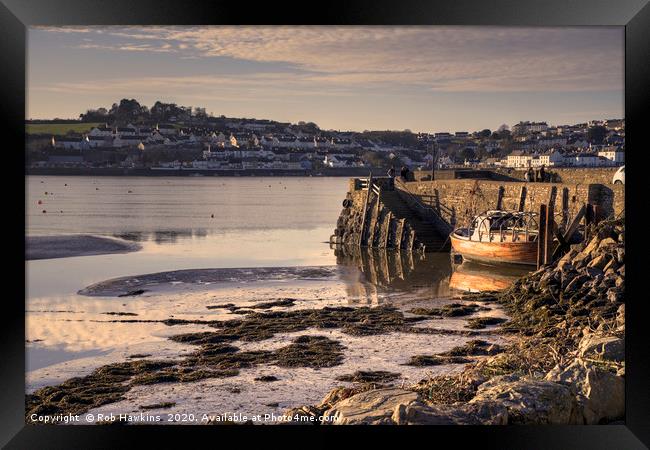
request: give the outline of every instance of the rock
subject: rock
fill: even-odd
[[[327,408],[331,407],[338,402],[350,397],[355,394],[355,390],[351,388],[345,387],[337,387],[330,391],[323,399],[320,404],[321,407],[325,407]]]
[[[598,246],[598,248],[599,250],[604,248],[616,246],[616,241],[610,237],[606,237],[608,238],[603,239]]]
[[[585,244],[583,243],[579,243],[571,245],[570,244],[570,248],[571,250],[576,252],[576,255],[584,250],[585,246]]]
[[[579,408],[578,421],[572,423],[599,424],[603,419],[612,420],[621,418],[625,411],[625,385],[623,377],[614,374],[606,370],[601,369],[594,364],[577,359],[565,367],[557,366],[546,375],[545,379],[571,387],[576,393],[576,401]]]
[[[614,336],[599,336],[594,334],[590,334],[582,338],[578,346],[579,356],[583,358],[601,359],[618,362],[624,362],[625,358],[625,339]]]
[[[611,258],[608,263],[604,266],[602,270],[606,273],[612,272],[613,273],[619,266],[619,264],[616,258]]]
[[[564,292],[572,292],[577,290],[582,287],[582,285],[588,281],[589,281],[590,277],[586,275],[581,275],[576,277],[568,284],[564,290],[566,291]]]
[[[590,254],[599,247],[599,245],[600,241],[599,241],[598,237],[593,237],[587,246],[582,250],[581,254],[585,255],[589,255]]]
[[[432,406],[416,403],[408,405],[399,405],[395,410],[392,417],[395,424],[402,425],[506,425],[508,422],[508,411],[504,406],[496,402],[481,402],[481,403],[454,405],[432,405]]]
[[[587,266],[589,268],[600,269],[598,270],[602,273],[603,269],[607,264],[609,260],[609,258],[607,254],[601,254],[590,261]]]
[[[616,318],[616,325],[619,330],[622,328],[624,331],[625,325],[625,304],[621,304],[618,308]]]
[[[568,387],[561,384],[549,381],[543,381],[521,378],[510,375],[496,377],[478,387],[477,395],[468,403],[473,404],[489,401],[498,401],[508,409],[508,424],[561,424],[574,423],[578,409],[576,399]]]
[[[318,420],[323,411],[313,406],[303,406],[295,408],[287,410],[283,415],[292,419],[285,422],[282,422],[282,424],[287,425],[293,425],[310,424],[315,425],[319,423]]]
[[[573,267],[572,264],[573,259],[579,252],[573,249],[572,249],[568,252],[558,261],[557,266],[559,270],[564,271],[569,270]]]
[[[574,267],[579,268],[584,267],[591,259],[591,254],[589,253],[585,253],[584,251],[580,253],[574,258],[573,263]]]
[[[612,288],[607,289],[607,300],[612,303],[616,303],[622,301],[623,297],[623,293],[617,288],[616,287]]]
[[[392,417],[397,407],[404,408],[415,404],[422,405],[418,400],[418,396],[416,392],[394,388],[387,388],[367,391],[355,395],[339,402],[324,413],[323,424],[351,425],[355,424],[394,424]]]
[[[625,249],[624,247],[620,247],[618,248],[617,249],[617,260],[619,264],[623,264],[624,263],[625,253]]]

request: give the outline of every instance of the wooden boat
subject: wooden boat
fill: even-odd
[[[450,239],[453,251],[462,255],[464,260],[490,264],[513,264],[536,265],[537,259],[537,248],[538,228],[534,213],[493,210],[479,215],[474,218],[470,227],[461,227],[454,230],[450,235]]]

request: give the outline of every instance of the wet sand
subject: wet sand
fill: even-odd
[[[151,384],[133,384],[113,401],[91,408],[90,413],[121,413],[138,414],[144,409],[153,414],[279,414],[296,405],[316,403],[335,386],[353,386],[355,382],[338,380],[359,371],[388,371],[397,375],[388,383],[397,386],[410,385],[428,377],[462,370],[464,364],[409,365],[413,357],[440,354],[479,338],[499,345],[504,339],[493,332],[494,325],[478,330],[468,328],[468,319],[487,316],[504,317],[497,305],[464,308],[444,306],[459,302],[448,297],[438,297],[436,289],[420,280],[409,290],[378,289],[352,267],[321,266],[296,268],[218,269],[177,271],[119,278],[92,285],[79,292],[88,292],[60,305],[32,302],[29,306],[28,352],[62,348],[76,354],[43,367],[37,364],[27,373],[28,393],[46,386],[55,386],[74,377],[88,376],[100,367],[137,361],[162,361],[174,365],[138,375],[134,378],[151,379]],[[187,373],[192,374],[226,365],[230,372],[188,382],[178,378],[188,363],[213,358],[214,346],[192,341],[192,336],[214,336],[225,341],[230,356],[217,364],[203,362]],[[298,339],[328,339],[336,348],[318,349],[316,362],[297,360],[287,363],[281,359]],[[468,315],[448,316],[417,315],[423,308],[466,311]],[[118,297],[137,288],[145,291],[138,295]],[[332,315],[318,318],[328,308],[334,308]],[[243,357],[252,362],[241,366]]]
[[[32,260],[62,258],[80,256],[135,252],[142,248],[139,244],[118,239],[99,236],[87,235],[59,235],[55,236],[25,236],[26,247],[25,260]]]

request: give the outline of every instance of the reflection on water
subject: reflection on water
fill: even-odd
[[[506,265],[492,266],[468,262],[464,262],[458,265],[454,264],[452,273],[449,285],[452,289],[469,292],[498,291],[508,288],[515,280],[529,273],[528,269],[513,265]]]
[[[333,246],[336,261],[339,266],[352,266],[359,270],[343,271],[342,277],[346,283],[348,295],[352,298],[364,299],[371,304],[381,303],[386,294],[401,292],[421,291],[432,298],[445,297],[449,295],[449,283],[451,272],[451,266],[449,255],[442,253],[430,253],[424,254],[398,250],[376,249],[341,246]]]
[[[396,250],[376,249],[340,246],[333,246],[338,266],[357,268],[342,272],[342,279],[346,282],[348,295],[353,299],[365,299],[370,304],[383,303],[387,294],[399,292],[410,292],[421,290],[432,299],[450,296],[455,291],[476,292],[502,290],[510,286],[516,279],[527,274],[528,270],[519,266],[491,266],[473,263],[453,264],[449,254],[443,253],[418,253]]]
[[[178,229],[174,230],[139,231],[132,231],[113,233],[111,236],[133,242],[143,242],[152,241],[158,244],[170,243],[173,244],[177,243],[179,239],[206,238],[208,235],[208,229]]]

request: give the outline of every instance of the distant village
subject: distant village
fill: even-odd
[[[496,130],[414,133],[409,130],[356,132],[335,130],[322,130],[313,122],[285,123],[268,120],[215,117],[198,108],[189,108],[158,102],[149,110],[135,101],[126,99],[109,110],[91,110],[81,115],[79,123],[96,123],[85,133],[68,132],[64,134],[28,133],[28,165],[32,167],[95,167],[148,168],[158,170],[245,170],[249,169],[288,170],[322,170],[337,168],[382,168],[406,166],[412,169],[467,167],[493,167],[514,168],[566,166],[591,167],[624,165],[625,119],[598,120],[572,125],[550,125],[545,122],[522,121],[511,126],[504,124]]]

